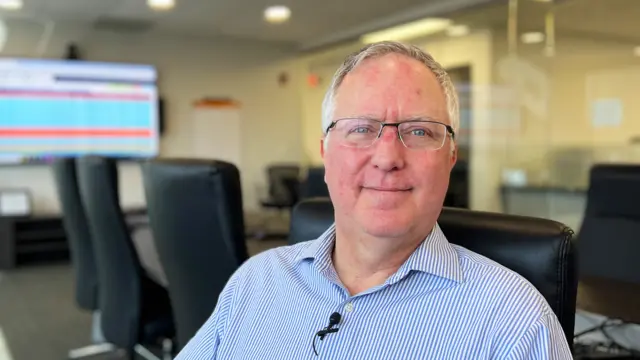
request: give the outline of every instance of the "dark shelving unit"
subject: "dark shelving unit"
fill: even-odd
[[[61,217],[56,215],[49,216],[7,217],[0,217],[0,269],[11,269],[18,266],[32,262],[66,260],[69,256],[69,249]]]

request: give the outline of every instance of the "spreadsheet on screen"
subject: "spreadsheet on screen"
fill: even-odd
[[[158,95],[156,83],[157,77],[155,67],[148,65],[87,62],[79,61],[20,59],[0,59],[0,163],[23,162],[29,159],[46,159],[64,156],[76,156],[90,154],[117,157],[151,157],[158,154]]]

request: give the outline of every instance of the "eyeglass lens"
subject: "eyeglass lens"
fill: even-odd
[[[405,121],[397,125],[398,135],[406,147],[411,148],[429,149],[436,150],[442,147],[447,134],[447,129],[446,125],[440,123],[427,121]],[[367,147],[373,144],[381,134],[383,123],[375,120],[367,119],[343,119],[336,121],[334,128],[338,135],[343,145],[354,147]]]

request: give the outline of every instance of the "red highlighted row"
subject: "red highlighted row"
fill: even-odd
[[[30,98],[53,99],[82,99],[105,100],[132,101],[151,101],[151,96],[144,94],[132,94],[102,93],[80,92],[58,91],[17,90],[4,90],[0,89],[0,98]]]
[[[151,137],[154,133],[148,129],[26,129],[4,128],[0,128],[0,137],[100,137],[104,136],[111,137]]]

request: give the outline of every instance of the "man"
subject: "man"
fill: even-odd
[[[572,359],[569,348],[557,319],[545,300],[531,284],[517,274],[484,257],[448,242],[436,222],[442,208],[451,169],[456,161],[455,134],[459,124],[457,97],[448,75],[436,61],[418,48],[393,42],[371,44],[348,58],[336,74],[323,104],[323,138],[321,146],[326,172],[326,180],[335,209],[335,224],[317,240],[265,252],[251,259],[234,274],[221,295],[214,313],[179,356],[180,360],[213,359],[475,359]],[[317,337],[317,331],[330,330]]]

